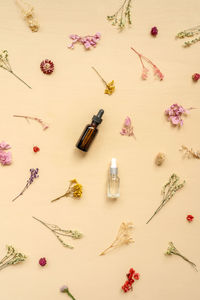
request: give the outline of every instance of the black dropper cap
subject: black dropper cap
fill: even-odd
[[[93,116],[92,121],[99,125],[102,121],[102,118],[101,118],[104,113],[104,110],[102,109],[100,109],[98,113],[98,114]]]

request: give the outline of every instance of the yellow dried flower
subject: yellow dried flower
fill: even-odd
[[[93,67],[92,67],[93,69],[98,75],[102,80],[104,83],[106,87],[105,92],[103,93],[110,95],[112,95],[114,93],[115,89],[114,80],[113,80],[109,83],[106,82],[97,70]]]
[[[70,197],[71,195],[71,197],[76,199],[81,198],[82,194],[82,185],[78,183],[79,182],[75,179],[71,179],[73,180],[70,180],[70,184],[68,189],[66,193],[61,196],[60,196],[55,199],[51,200],[51,202],[52,202],[59,200],[61,198],[66,197]]]
[[[106,88],[104,93],[109,95],[113,95],[111,94],[115,91],[114,80],[113,80],[105,86],[108,88]]]

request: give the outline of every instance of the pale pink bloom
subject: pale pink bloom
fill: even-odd
[[[183,124],[182,115],[186,115],[190,112],[188,111],[195,108],[184,109],[181,105],[175,104],[174,104],[169,107],[169,108],[165,110],[165,114],[168,118],[168,119],[173,125],[178,126],[182,126]]]
[[[74,44],[76,44],[78,42],[82,44],[87,50],[91,48],[92,47],[96,47],[97,43],[100,39],[101,38],[101,34],[99,33],[94,34],[96,35],[91,36],[89,35],[82,37],[78,35],[74,34],[71,34],[69,37],[74,41],[67,47],[72,49],[74,48]]]
[[[10,145],[3,141],[0,143],[0,150],[7,150],[11,148]]]
[[[12,161],[11,152],[7,152],[0,150],[0,161],[2,165],[7,165],[11,164]]]
[[[134,136],[132,123],[131,118],[127,116],[124,122],[123,127],[120,133],[122,135],[130,136]]]

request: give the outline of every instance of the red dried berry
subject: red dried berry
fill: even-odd
[[[194,218],[192,215],[187,215],[186,219],[190,222],[192,222]]]
[[[134,275],[134,279],[139,280],[140,276],[139,273],[137,273]]]
[[[200,76],[200,74],[198,73],[194,73],[192,76],[193,81],[197,82],[199,80]]]
[[[35,147],[34,145],[33,150],[35,153],[41,150],[40,149],[40,148],[36,146]]]
[[[46,74],[50,75],[54,70],[54,64],[51,60],[45,59],[45,60],[41,62],[40,67],[40,68],[44,74]]]
[[[151,31],[151,35],[155,37],[158,33],[158,31],[157,27],[152,27]]]
[[[47,258],[40,258],[39,263],[41,266],[45,266],[47,262],[46,259]]]

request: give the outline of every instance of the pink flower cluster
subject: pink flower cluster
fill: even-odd
[[[96,47],[97,43],[100,39],[101,38],[101,34],[100,33],[96,33],[94,36],[90,36],[90,35],[82,37],[78,35],[74,34],[72,34],[69,36],[73,41],[71,45],[67,47],[72,49],[74,48],[74,44],[78,42],[82,43],[86,50],[90,49],[92,47]]]
[[[177,126],[182,126],[183,124],[183,119],[182,121],[181,116],[185,114],[186,115],[188,114],[188,110],[185,109],[181,106],[177,104],[175,104],[171,105],[167,110],[165,110],[166,117],[167,115],[169,122],[170,120],[172,124],[176,126],[179,125]]]
[[[11,148],[10,145],[5,142],[1,142],[0,145],[0,163],[3,165],[7,165],[11,164],[12,160],[11,156],[11,152],[7,152],[4,150],[7,150]]]
[[[120,133],[122,135],[130,136],[134,136],[132,123],[131,118],[127,116],[124,122],[123,127]]]

